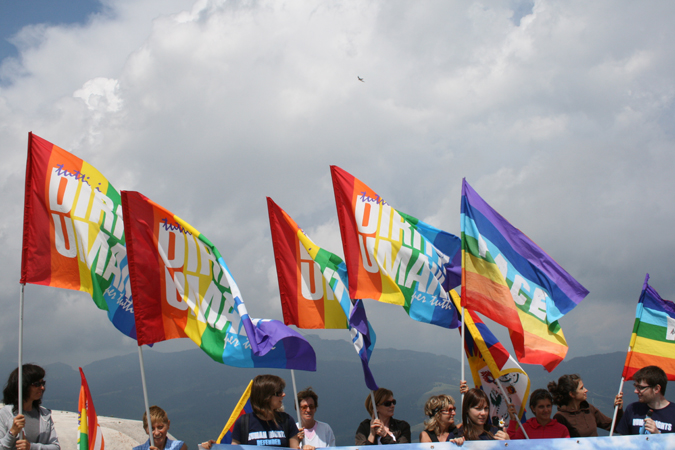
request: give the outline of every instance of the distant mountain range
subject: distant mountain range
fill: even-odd
[[[144,349],[149,402],[165,408],[171,420],[171,433],[194,449],[197,443],[217,437],[249,381],[258,374],[271,373],[281,376],[287,383],[285,405],[287,412],[295,417],[291,374],[287,370],[240,369],[216,363],[199,349],[173,353],[163,353]],[[317,372],[295,371],[298,390],[311,385],[319,396],[319,406],[316,418],[331,425],[336,435],[338,445],[353,445],[356,428],[367,416],[364,404],[368,391],[364,383],[360,362],[351,344],[345,341],[324,340],[310,334],[307,338],[317,353]],[[425,352],[376,348],[371,361],[371,369],[379,386],[391,389],[397,401],[395,417],[408,421],[413,428],[413,441],[417,441],[424,420],[423,405],[430,395],[447,393],[459,400],[460,363],[456,359]],[[144,409],[138,355],[133,354],[101,360],[83,367],[99,415],[141,420]],[[523,366],[531,380],[531,389],[545,388],[547,383],[566,373],[579,373],[589,391],[589,400],[607,415],[611,415],[613,398],[618,390],[625,352],[574,358],[563,362],[551,375],[539,366]],[[76,411],[80,384],[77,368],[58,363],[46,365],[48,385],[43,406],[57,410]],[[13,368],[7,358],[2,358],[3,377]],[[625,392],[627,402],[636,401],[630,382]],[[472,380],[467,365],[467,379]]]

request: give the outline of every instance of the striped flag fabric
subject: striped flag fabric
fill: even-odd
[[[494,426],[498,426],[499,419],[509,422],[507,403],[515,404],[520,419],[525,414],[530,391],[530,381],[528,375],[514,359],[474,311],[465,308],[464,320],[467,332],[464,341],[465,349],[475,386],[480,387],[487,393],[490,399],[490,415]],[[455,292],[451,291],[450,293],[455,304],[459,309],[461,300]],[[501,384],[509,398],[505,399],[497,381]]]
[[[351,298],[370,299],[402,306],[408,315],[415,320],[448,328],[455,328],[459,326],[458,314],[447,292],[460,284],[461,242],[459,238],[394,209],[381,197],[362,182],[337,166],[331,166],[332,178],[346,265],[349,276],[349,293]]]
[[[104,450],[105,447],[104,440],[95,410],[94,405],[83,370],[79,368],[81,379],[81,386],[78,405],[78,432],[79,430],[77,445],[79,450]]]
[[[215,443],[222,444],[231,444],[234,425],[237,419],[243,415],[253,412],[253,410],[250,399],[251,391],[253,380],[251,380],[235,407],[231,415]]]
[[[83,160],[34,134],[29,132],[25,192],[23,237],[20,284],[28,283],[83,291],[89,294],[98,308],[107,312],[108,318],[119,331],[135,340],[136,334],[127,261],[120,194],[98,170]]]
[[[294,325],[300,328],[348,328],[355,348],[361,360],[366,384],[372,391],[378,389],[369,366],[369,360],[375,345],[376,335],[368,321],[363,303],[360,299],[352,300],[349,296],[347,287],[349,283],[345,264],[340,257],[316,245],[287,213],[268,197],[268,210],[284,320],[287,325]]]
[[[635,372],[646,366],[655,365],[664,370],[669,380],[675,380],[675,303],[661,298],[655,289],[648,284],[649,276],[647,273],[636,309],[636,317],[622,377],[627,380],[631,380]]]
[[[480,313],[509,329],[516,356],[521,363],[540,364],[550,372],[565,358],[568,348],[558,320],[576,306],[589,292],[530,239],[493,209],[463,179],[461,212],[462,234],[462,305]]]
[[[121,191],[132,290],[136,294],[134,305],[138,345],[148,344],[176,338],[190,338],[215,361],[237,367],[254,367],[281,368],[316,371],[316,357],[311,345],[298,333],[279,321],[250,318],[237,285],[228,267],[216,247],[194,227],[164,208],[137,192]]]

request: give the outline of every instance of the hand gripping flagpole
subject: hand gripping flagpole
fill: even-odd
[[[612,436],[614,431],[617,418],[618,410],[619,409],[618,405],[614,405],[614,411],[609,435],[610,437]],[[624,381],[625,381],[623,376],[622,375],[619,390],[617,395],[621,394],[623,389]],[[629,350],[630,352],[630,347]]]
[[[496,381],[507,404],[507,405],[511,404],[510,399],[507,395],[499,378],[495,378],[495,382]],[[530,439],[528,435],[518,417],[519,416],[516,416],[516,420],[524,435],[526,439]]]
[[[304,427],[302,423],[301,412],[298,399],[296,383],[294,369],[291,369],[291,373],[293,389],[294,393],[294,400],[296,409],[297,417],[297,421],[303,429],[304,432]],[[304,447],[304,436],[300,443],[300,448]]]
[[[151,446],[154,447],[154,442],[152,430],[152,423],[149,408],[149,404],[148,399],[146,382],[144,366],[144,362],[142,352],[142,346],[139,344],[138,349],[139,357],[141,373],[143,393],[144,398],[146,415],[147,419],[148,429],[147,429]]]

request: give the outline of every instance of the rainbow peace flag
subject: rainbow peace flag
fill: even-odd
[[[366,317],[365,309],[361,300],[351,301],[347,290],[348,282],[346,267],[342,259],[316,245],[284,210],[268,197],[267,200],[284,320],[287,325],[294,325],[300,328],[349,328],[355,348],[361,359],[366,385],[372,390],[379,389],[369,368],[369,360],[375,344],[376,336]]]
[[[26,175],[23,240],[21,270],[21,284],[30,283],[83,291],[89,293],[98,308],[107,311],[110,320],[116,328],[129,337],[136,339],[132,300],[127,263],[120,194],[99,171],[81,159],[29,132]]]
[[[231,415],[215,443],[222,444],[231,444],[234,425],[237,419],[243,415],[253,412],[253,409],[250,401],[250,397],[253,380],[251,380],[248,385],[234,409]]]
[[[654,288],[648,284],[649,275],[647,273],[636,309],[636,318],[629,348],[622,376],[627,380],[631,380],[635,372],[646,366],[655,365],[664,370],[669,380],[675,381],[675,303],[661,298]]]
[[[259,367],[316,370],[316,360],[314,350],[302,336],[279,321],[254,319],[250,318],[231,273],[215,246],[197,230],[177,216],[138,193],[122,191],[122,202],[127,240],[130,276],[133,292],[138,344],[143,345],[176,338],[189,337],[215,361],[238,367]]]
[[[349,293],[352,298],[371,299],[403,306],[410,317],[416,320],[449,328],[456,328],[459,324],[458,315],[447,291],[459,285],[459,277],[461,240],[455,236],[437,229],[415,218],[395,210],[382,198],[362,182],[336,166],[331,166],[331,171],[347,270],[349,274]]]
[[[589,292],[531,240],[494,210],[463,179],[461,212],[462,234],[462,305],[476,311],[509,328],[512,341],[518,360],[523,363],[541,364],[550,372],[564,359],[568,348],[558,320],[578,304]]]
[[[497,339],[474,311],[465,309],[465,327],[468,332],[464,340],[466,354],[476,387],[481,387],[488,395],[490,399],[491,416],[493,425],[498,426],[499,418],[508,423],[509,417],[507,403],[511,403],[515,405],[521,420],[525,413],[530,391],[530,380],[526,373]],[[450,291],[454,304],[459,308],[461,301],[456,292]],[[509,398],[505,399],[498,385],[497,380],[501,383]]]
[[[101,427],[99,426],[93,402],[83,370],[79,368],[81,379],[81,388],[79,397],[78,416],[78,429],[79,433],[77,442],[78,450],[104,450],[104,438],[101,431]]]

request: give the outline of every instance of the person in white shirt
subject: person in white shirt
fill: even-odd
[[[298,393],[298,400],[300,408],[300,415],[301,423],[296,424],[300,430],[300,432],[297,437],[303,441],[302,450],[315,450],[316,448],[335,447],[335,436],[330,426],[326,423],[318,421],[314,419],[315,414],[318,407],[318,395],[309,387]]]

